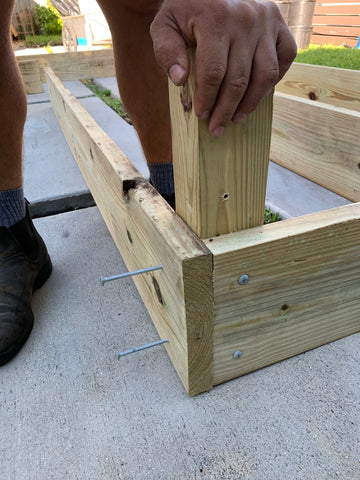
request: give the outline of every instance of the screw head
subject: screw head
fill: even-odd
[[[249,279],[249,276],[247,274],[243,274],[245,275],[241,275],[238,279],[238,283],[241,285],[244,285],[248,283]]]
[[[240,358],[242,355],[242,351],[235,351],[233,355],[233,358],[236,359]]]

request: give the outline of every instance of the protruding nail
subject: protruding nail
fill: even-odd
[[[153,272],[151,271],[161,270],[163,267],[161,265],[157,265],[159,266],[150,267],[142,269],[129,272],[127,272],[109,277],[103,277],[99,280],[104,287],[105,283],[115,280],[120,279],[121,279],[146,273]]]
[[[117,354],[118,359],[119,359],[123,356],[138,352],[146,349],[154,347],[162,344],[167,343],[170,341],[168,339],[164,339],[159,341],[148,344],[125,351],[121,352]]]

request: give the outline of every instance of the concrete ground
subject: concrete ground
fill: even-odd
[[[0,479],[9,480],[196,480],[200,479],[213,480],[356,480],[360,478],[360,335],[354,335],[218,386],[211,391],[193,398],[187,396],[162,346],[117,360],[116,352],[159,339],[131,279],[100,286],[99,277],[127,270],[96,207],[89,207],[35,219],[35,223],[47,243],[54,265],[54,272],[46,285],[34,295],[35,326],[29,341],[15,359],[0,370]],[[25,187],[30,200],[47,216],[46,205],[54,202],[61,213],[61,197],[67,208],[76,208],[79,195],[88,193],[48,103],[35,103],[35,96],[31,96],[25,141]],[[330,198],[338,205],[345,201],[275,166],[271,174],[274,187],[268,188],[268,201],[276,206],[281,195],[285,200],[279,207],[292,216],[296,210],[329,209]],[[94,117],[120,138],[113,138],[135,163],[146,172],[135,133],[96,98],[81,98]],[[85,96],[81,85],[70,86],[79,97]]]

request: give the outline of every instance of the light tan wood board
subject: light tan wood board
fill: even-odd
[[[289,70],[276,87],[276,92],[297,96],[317,102],[323,102],[334,106],[357,111],[360,111],[360,71],[313,65],[298,63],[293,63]]]
[[[41,74],[38,62],[33,60],[21,61],[19,65],[20,70],[24,83],[26,94],[33,94],[40,93],[44,92],[43,85],[41,78]]]
[[[55,111],[112,235],[130,270],[160,263],[164,265],[164,271],[134,279],[162,339],[169,338],[168,353],[188,392],[194,394],[207,390],[216,384],[360,330],[360,246],[360,204],[351,205],[333,210],[220,236],[201,242],[142,177],[50,70],[46,69]],[[239,285],[238,279],[241,274],[248,274],[250,278],[246,285]],[[244,354],[235,360],[232,353],[240,349]]]
[[[203,243],[198,239],[155,190],[139,173],[125,156],[63,85],[50,68],[45,68],[53,108],[75,157],[113,238],[130,271],[160,264],[163,270],[133,278],[161,338],[168,338],[167,351],[188,393],[193,395],[212,388],[212,323],[213,319],[212,256]]]
[[[297,354],[360,331],[360,203],[322,212],[211,239],[205,242],[214,255],[214,291],[215,309],[214,332],[214,384],[220,383]],[[237,278],[246,274],[250,277],[248,283],[240,285]],[[242,356],[234,360],[233,355],[235,351],[242,351]]]
[[[62,81],[86,79],[97,77],[104,77],[115,76],[115,70],[113,56],[113,51],[109,48],[104,49],[76,52],[57,53],[21,56],[16,56],[20,65],[25,61],[37,61],[39,65],[41,73],[41,79],[44,83],[46,80],[43,68],[49,66]]]
[[[192,72],[185,87],[178,88],[169,82],[171,112],[174,173],[177,212],[200,238],[227,233],[259,225],[263,223],[271,132],[272,110],[272,94],[265,98],[256,110],[241,125],[229,124],[222,138],[214,139],[208,132],[208,122],[197,119],[194,109],[195,76],[194,71],[194,55],[191,51]]]
[[[360,112],[353,111],[315,102],[284,94],[276,93],[274,97],[274,108],[273,127],[270,159],[277,163],[354,202],[360,201],[360,144],[359,140],[360,122]]]

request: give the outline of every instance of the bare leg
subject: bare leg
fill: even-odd
[[[27,340],[33,325],[33,314],[31,310],[32,293],[41,287],[50,275],[52,266],[45,245],[33,226],[29,213],[25,208],[22,186],[22,153],[23,131],[26,116],[27,104],[23,84],[13,52],[10,37],[10,22],[14,0],[3,0],[0,4],[0,366],[13,358]]]
[[[100,5],[107,19],[112,33],[116,71],[121,97],[139,136],[148,164],[157,164],[171,162],[171,137],[168,95],[167,78],[158,65],[154,57],[153,46],[149,31],[150,25],[163,1],[155,0],[98,0]]]
[[[22,153],[23,131],[27,110],[26,97],[21,76],[16,62],[11,43],[10,36],[10,23],[14,0],[3,0],[0,4],[0,129],[1,135],[0,140],[1,144],[0,153],[0,191],[10,190],[19,188],[22,184]]]

